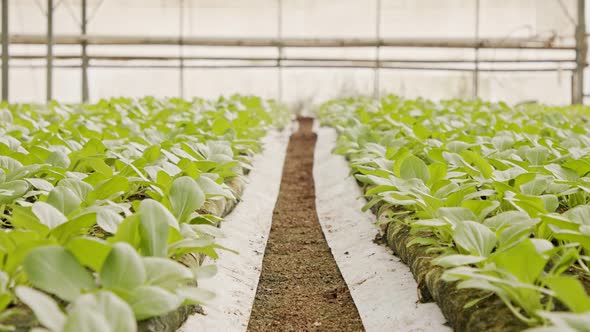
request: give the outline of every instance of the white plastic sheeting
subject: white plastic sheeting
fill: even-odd
[[[89,17],[88,33],[98,35],[174,36],[202,37],[278,38],[278,0],[87,0]],[[572,43],[576,14],[576,0],[480,0],[480,38],[503,38],[554,37],[557,44]],[[475,0],[381,0],[381,38],[475,38]],[[282,0],[282,33],[285,38],[375,38],[377,0]],[[290,68],[283,71],[283,97],[288,102],[316,102],[336,97],[373,93],[373,69]],[[163,69],[139,68],[92,68],[89,72],[90,97],[92,101],[111,96],[176,96],[180,94],[179,70],[175,67]],[[492,73],[480,74],[480,96],[485,99],[504,100],[512,103],[532,99],[548,103],[566,103],[570,102],[571,72],[558,73]],[[255,94],[268,98],[278,97],[278,74],[275,68],[253,69],[207,69],[195,68],[185,70],[184,96],[216,97],[220,94],[242,93]],[[381,70],[380,90],[412,97],[421,96],[429,98],[470,98],[472,94],[472,74],[468,72],[453,72],[437,70]],[[258,56],[273,57],[278,53],[275,48],[229,48],[158,46],[89,46],[89,53],[97,55],[131,55]],[[10,31],[14,34],[43,34],[46,30],[44,14],[46,2],[37,0],[10,0]],[[11,73],[11,101],[44,101],[44,68],[16,68]],[[473,60],[473,49],[453,49],[381,48],[381,56],[414,59],[454,59]],[[283,50],[285,55],[293,57],[341,57],[374,58],[376,48],[288,48]],[[55,68],[55,99],[74,102],[80,101],[80,68]],[[55,10],[55,34],[79,34],[81,0],[63,0]],[[519,50],[498,50],[491,53],[481,49],[481,59],[533,59],[555,57],[573,57],[572,51],[558,52]],[[44,45],[11,45],[12,54],[45,54]],[[79,46],[55,46],[55,55],[80,53]],[[13,60],[11,64],[44,66],[44,59],[36,60]],[[63,60],[54,64],[76,64],[78,60]],[[148,65],[163,64],[155,61],[133,61]],[[170,61],[167,65],[176,66],[178,61]],[[187,60],[186,65],[201,63]],[[179,16],[183,17],[182,32]]]
[[[218,240],[219,244],[238,251],[239,255],[229,252],[221,251],[217,261],[218,273],[212,278],[199,280],[199,286],[216,292],[216,298],[203,306],[205,314],[196,314],[190,317],[178,331],[182,332],[205,331],[246,331],[261,271],[263,257],[272,221],[272,212],[278,196],[287,144],[292,130],[288,129],[281,132],[271,132],[264,140],[265,151],[254,158],[254,169],[248,176],[249,181],[242,196],[242,200],[236,207],[233,212],[226,217],[221,228],[225,237]],[[205,264],[211,263],[206,260]]]
[[[353,178],[349,176],[349,168],[344,158],[330,153],[335,146],[336,136],[335,130],[330,128],[319,128],[316,146],[313,172],[315,181],[316,205],[319,220],[330,248],[344,279],[347,284],[366,330],[370,332],[374,331],[427,332],[451,331],[445,324],[445,319],[435,303],[418,304],[417,285],[408,267],[392,254],[389,249],[372,241],[379,230],[374,224],[375,218],[371,212],[361,213],[363,201],[359,199],[362,195],[361,190]]]

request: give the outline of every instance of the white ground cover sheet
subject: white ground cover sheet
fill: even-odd
[[[191,315],[178,331],[183,332],[206,331],[246,331],[261,271],[263,257],[272,222],[273,210],[278,196],[287,144],[293,128],[278,132],[271,132],[264,139],[264,151],[253,159],[254,168],[248,176],[248,182],[242,196],[242,200],[222,223],[221,228],[226,237],[217,240],[219,244],[239,252],[239,256],[231,252],[221,251],[217,262],[218,272],[213,278],[199,280],[199,287],[214,291],[216,295],[215,299],[203,306],[205,314]],[[203,265],[211,264],[211,260],[207,259]]]
[[[333,128],[317,128],[318,138],[315,152],[313,173],[315,178],[316,207],[320,223],[329,246],[357,307],[364,326],[367,331],[396,331],[400,332],[435,331],[452,331],[449,327],[443,325],[446,321],[436,303],[418,304],[417,285],[408,267],[392,254],[391,250],[385,246],[376,244],[373,240],[378,232],[374,216],[370,211],[363,213],[361,209],[365,202],[361,197],[363,193],[354,178],[348,175],[350,170],[346,161],[342,156],[332,154],[331,151],[335,146],[337,135]]]

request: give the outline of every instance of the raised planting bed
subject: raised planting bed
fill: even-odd
[[[357,180],[363,188],[368,202],[364,209],[373,209],[384,231],[386,242],[414,273],[422,301],[436,301],[450,324],[458,331],[517,331],[540,325],[555,325],[550,331],[578,331],[590,318],[590,298],[588,290],[590,235],[587,224],[590,219],[590,177],[590,131],[586,124],[590,109],[581,106],[563,108],[534,105],[510,107],[505,104],[455,100],[435,102],[389,96],[379,100],[360,98],[328,102],[319,109],[319,116],[324,124],[335,127],[340,134],[335,152],[346,156]]]
[[[255,97],[233,97],[216,100],[144,99],[110,99],[91,105],[5,105],[0,111],[0,166],[1,170],[0,197],[1,208],[0,251],[2,255],[0,303],[2,325],[20,330],[42,327],[49,331],[175,331],[188,315],[198,311],[198,305],[215,295],[214,291],[197,288],[197,281],[215,272],[215,265],[201,266],[205,256],[216,258],[218,250],[228,250],[216,244],[215,238],[222,235],[221,220],[237,203],[244,186],[244,178],[250,168],[250,157],[262,149],[260,140],[270,128],[284,125],[291,118],[284,107]]]

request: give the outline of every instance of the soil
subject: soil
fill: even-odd
[[[312,170],[315,144],[317,137],[312,131],[313,120],[309,118],[300,118],[298,131],[290,139],[283,172],[280,192],[274,211],[272,226],[264,257],[261,275],[248,328],[249,331],[364,331],[358,312],[327,244],[318,221],[315,205],[315,190]]]

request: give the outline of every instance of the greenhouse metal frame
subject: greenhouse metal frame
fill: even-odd
[[[53,70],[57,67],[72,67],[81,68],[82,77],[81,94],[83,103],[89,100],[88,67],[119,68],[115,65],[91,64],[90,60],[107,60],[120,61],[141,60],[164,61],[177,60],[179,65],[124,65],[125,68],[143,67],[158,68],[179,68],[179,96],[183,94],[185,68],[278,68],[278,99],[282,101],[282,68],[374,68],[374,95],[379,93],[379,71],[384,70],[434,70],[472,72],[473,98],[478,97],[479,72],[535,72],[564,70],[572,72],[571,102],[575,104],[583,103],[584,95],[584,70],[586,66],[587,46],[587,35],[585,24],[576,23],[575,36],[575,45],[557,45],[552,38],[479,38],[480,0],[476,0],[474,38],[381,38],[381,0],[376,0],[375,23],[375,38],[282,38],[283,14],[282,0],[277,0],[277,25],[276,38],[198,38],[179,35],[166,37],[110,35],[87,35],[88,11],[87,0],[81,0],[80,35],[54,35],[53,12],[63,1],[47,0],[46,23],[46,35],[27,35],[9,34],[9,0],[2,0],[2,100],[9,101],[9,77],[10,59],[45,59],[46,79],[46,100],[53,100]],[[171,45],[180,46],[255,47],[272,47],[278,50],[276,57],[228,57],[158,56],[133,55],[129,56],[101,56],[88,54],[87,49],[89,45]],[[458,48],[475,50],[475,57],[471,60],[422,60],[399,58],[380,58],[379,48],[397,48],[398,47],[433,48]],[[369,47],[377,49],[375,58],[340,58],[288,57],[283,55],[284,48],[304,48],[309,47],[343,48],[354,47]],[[560,59],[551,58],[531,59],[479,59],[479,49],[571,50],[573,57]],[[46,45],[45,55],[22,55],[9,53],[9,44],[27,44]],[[482,63],[532,64],[541,63],[549,65],[545,67],[519,68],[479,68]],[[78,45],[82,48],[80,54],[54,55],[54,45]],[[216,64],[184,65],[186,60],[247,61],[251,63],[220,65]],[[577,0],[576,22],[585,22],[585,0]],[[80,59],[80,65],[54,65],[54,59]],[[182,32],[184,0],[180,0],[178,19]],[[453,66],[453,64],[472,64],[471,68]],[[566,68],[550,66],[552,64],[566,64]]]

